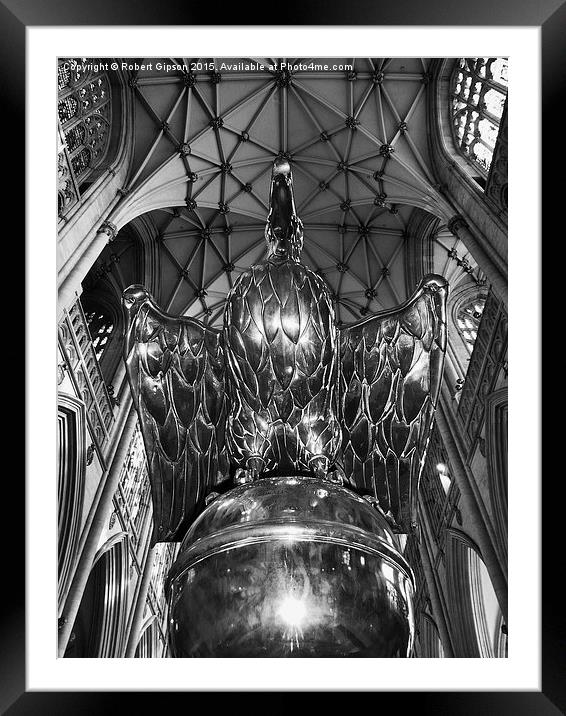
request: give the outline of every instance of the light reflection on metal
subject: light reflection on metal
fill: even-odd
[[[355,613],[356,637],[370,656],[391,648],[364,641],[358,630],[372,628],[371,609],[383,609],[384,599],[394,622],[403,611],[403,649],[394,638],[396,655],[404,656],[411,637],[409,570],[399,583],[400,556],[392,532],[408,532],[415,521],[417,491],[439,390],[446,342],[446,280],[433,274],[424,278],[413,297],[399,307],[337,329],[332,298],[324,280],[300,262],[304,228],[296,213],[289,161],[280,158],[274,162],[266,228],[267,254],[265,260],[242,273],[227,297],[223,332],[192,319],[165,315],[141,285],[125,290],[123,300],[127,318],[125,357],[128,375],[143,434],[150,467],[155,524],[152,542],[184,540],[171,574],[171,603],[175,627],[171,632],[177,655],[230,656],[261,655],[344,655],[354,642],[329,630],[329,614],[323,610],[323,625],[306,647],[296,623],[292,650],[276,646],[282,638],[279,627],[293,606],[303,608],[311,629],[316,609],[342,603],[334,590],[356,578],[357,598],[372,605]],[[352,533],[352,503],[346,500],[323,537],[308,521],[298,524],[284,497],[309,485],[316,478],[309,509],[315,511],[332,501],[343,483],[368,500],[359,500],[379,524],[363,527],[367,534],[381,534],[377,553]],[[302,583],[331,590],[311,608],[283,577],[289,563],[296,572],[301,564]],[[217,546],[189,568],[198,544],[190,542],[212,514],[224,516],[206,530],[205,544]],[[258,509],[264,509],[268,487],[283,497],[276,523],[257,520]],[[235,544],[227,545],[225,517],[235,513],[241,521]],[[225,616],[242,631],[231,647],[218,630],[218,623],[228,629]],[[271,564],[275,574],[262,585],[255,573],[257,561]],[[343,547],[361,550],[359,560],[343,561]],[[221,590],[238,600],[247,595],[236,613]],[[255,486],[258,477],[263,490],[258,508]],[[333,582],[328,575],[336,573],[342,582]]]
[[[243,273],[227,297],[224,332],[230,402],[227,437],[229,450],[233,460],[251,473],[252,478],[263,472],[310,474],[313,469],[323,475],[335,461],[341,438],[341,433],[337,413],[337,335],[334,323],[334,308],[324,280],[300,262],[303,235],[302,224],[296,215],[290,166],[286,160],[277,160],[274,165],[270,196],[271,205],[265,232],[268,248],[266,260]]]
[[[323,480],[308,476],[298,481],[282,476],[261,479],[236,488],[207,507],[188,532],[168,578],[171,597],[171,646],[175,657],[406,657],[410,652],[413,636],[413,576],[407,563],[394,546],[391,528],[382,514],[350,490],[334,484],[325,489],[326,496],[313,504]],[[253,499],[255,509],[244,514],[241,506]],[[230,494],[234,499],[224,504]]]

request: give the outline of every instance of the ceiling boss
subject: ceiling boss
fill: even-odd
[[[222,332],[191,318],[170,316],[161,311],[143,286],[131,286],[122,295],[128,323],[124,356],[149,462],[154,521],[153,542],[182,540],[179,555],[167,578],[171,648],[174,656],[247,657],[330,656],[407,657],[411,652],[414,631],[412,607],[413,577],[397,536],[415,527],[418,483],[425,458],[440,385],[446,341],[446,279],[428,274],[405,304],[337,329],[332,297],[323,279],[300,262],[304,228],[295,210],[291,165],[285,158],[274,161],[266,228],[267,256],[242,274],[227,297]]]

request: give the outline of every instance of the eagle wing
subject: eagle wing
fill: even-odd
[[[227,475],[228,462],[224,445],[224,431],[226,410],[224,384],[224,358],[219,332],[191,318],[170,316],[160,310],[149,293],[142,286],[134,285],[125,290],[122,300],[127,319],[124,355],[129,383],[138,415],[147,455],[152,494],[154,527],[151,543],[181,540],[193,520],[203,507],[206,494]]]
[[[343,434],[342,451],[346,478],[354,489],[377,498],[381,508],[392,520],[400,532],[407,532],[415,520],[418,484],[425,458],[440,387],[446,343],[446,303],[448,284],[442,276],[429,274],[421,282],[413,296],[402,305],[343,328],[340,332],[340,417]]]

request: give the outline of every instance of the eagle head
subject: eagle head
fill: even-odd
[[[136,314],[145,301],[152,300],[152,296],[143,285],[137,284],[133,284],[124,290],[122,297],[122,304],[126,312],[130,318]]]
[[[272,262],[282,262],[288,260],[299,261],[303,243],[303,225],[296,213],[294,198],[291,168],[289,161],[284,158],[277,158],[273,164],[270,191],[270,207],[265,231],[265,235],[268,246],[268,260]]]

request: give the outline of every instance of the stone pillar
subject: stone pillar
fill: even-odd
[[[86,539],[81,552],[78,564],[59,621],[59,657],[63,657],[76,617],[97,550],[101,535],[107,523],[112,510],[112,501],[118,485],[122,469],[126,459],[131,441],[137,422],[137,414],[132,404],[121,434],[118,445],[105,481],[104,487]]]
[[[500,217],[507,217],[508,211],[508,134],[507,111],[507,101],[506,101],[499,127],[499,131],[494,149],[491,165],[485,189],[485,196],[493,202],[499,212]]]
[[[507,281],[497,265],[490,255],[488,250],[478,241],[471,231],[467,222],[461,215],[455,215],[448,221],[447,226],[450,232],[464,243],[464,244],[476,261],[479,267],[486,275],[488,280],[491,284],[493,291],[507,308]]]
[[[152,570],[157,544],[148,551],[146,558],[140,587],[138,591],[134,613],[126,647],[125,658],[134,658],[140,634],[140,630],[143,622],[143,616],[150,582],[151,580]]]
[[[116,398],[119,399],[128,394],[129,389],[129,385],[126,374],[125,360],[121,359],[120,360],[112,378],[112,385],[114,386]]]
[[[78,544],[77,551],[79,555],[81,554],[95,516],[108,472],[108,466],[111,465],[120,443],[122,434],[132,407],[133,403],[131,396],[129,394],[119,406],[112,427],[112,431],[109,442],[104,450],[102,458],[102,463],[103,474],[97,486],[95,494],[84,525],[81,537]]]
[[[426,582],[433,609],[434,615],[439,632],[445,656],[446,658],[454,658],[454,651],[443,605],[440,596],[430,558],[423,534],[418,541],[418,546]]]
[[[58,316],[75,301],[77,292],[80,294],[82,282],[90,269],[106,245],[115,238],[117,231],[117,226],[110,221],[106,220],[101,225],[92,241],[60,285],[58,291]]]
[[[452,431],[450,423],[445,413],[446,409],[441,400],[435,413],[435,419],[450,461],[450,465],[454,473],[454,478],[459,489],[465,510],[474,526],[474,533],[484,562],[490,577],[502,614],[507,624],[507,582],[501,567],[483,515],[478,504],[465,463]]]

